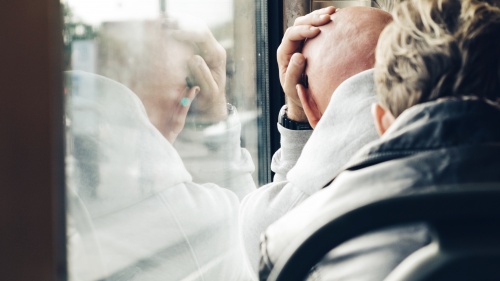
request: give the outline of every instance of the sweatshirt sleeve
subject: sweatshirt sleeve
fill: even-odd
[[[241,131],[241,124],[237,113],[234,108],[226,120],[201,129],[192,128],[186,127],[176,142],[175,146],[182,158],[187,169],[193,177],[193,181],[199,183],[212,183],[232,191],[237,195],[240,200],[246,195],[256,189],[252,174],[256,170],[249,152],[245,149],[241,147],[240,139]]]
[[[302,150],[313,131],[314,130],[290,130],[285,128],[281,125],[277,124],[280,135],[280,144],[281,146],[272,157],[271,169],[275,174],[272,182],[277,182],[286,180],[286,175],[292,168],[296,163],[302,151]]]
[[[270,183],[247,195],[242,202],[240,208],[240,226],[242,237],[249,263],[254,272],[257,273],[260,256],[260,236],[268,227],[302,202],[309,197],[309,194],[304,193],[300,188],[294,187],[293,183],[284,181]]]
[[[257,273],[260,256],[260,236],[265,230],[270,225],[280,218],[295,206],[307,198],[309,196],[303,193],[300,189],[294,187],[286,178],[288,171],[295,165],[301,154],[303,148],[314,130],[289,130],[277,123],[281,138],[281,147],[273,156],[271,168],[275,175],[272,182],[257,189],[245,197],[240,207],[240,212],[241,232],[249,262],[254,272]]]

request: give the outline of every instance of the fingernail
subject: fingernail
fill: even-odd
[[[330,15],[328,14],[322,14],[321,16],[320,14],[320,19],[324,19],[328,17],[330,17]]]
[[[299,65],[303,65],[304,64],[304,60],[303,57],[299,56],[294,56],[293,58],[292,56],[292,60],[295,61],[293,62]]]
[[[188,92],[188,96],[181,99],[181,105],[186,106],[190,105],[191,102],[195,99],[197,95],[200,91],[199,85],[194,87],[194,92],[190,91]],[[189,103],[187,102],[186,101],[186,100],[190,102]]]
[[[315,31],[319,29],[318,27],[313,26],[309,28],[311,31]]]

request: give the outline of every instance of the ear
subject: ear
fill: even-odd
[[[312,128],[315,128],[320,119],[322,115],[322,114],[319,110],[316,103],[309,92],[303,85],[299,84],[297,84],[296,88],[300,100],[304,110],[304,112]]]
[[[382,136],[392,124],[395,120],[395,118],[390,111],[386,109],[381,105],[378,103],[374,103],[376,104],[372,104],[372,115],[374,119],[375,126],[379,136]]]

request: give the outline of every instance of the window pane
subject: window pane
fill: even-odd
[[[259,173],[268,174],[268,169],[259,163],[267,163],[270,158],[260,147],[267,146],[258,132],[267,132],[262,112],[266,93],[256,93],[256,67],[257,55],[256,30],[256,2],[251,0],[62,0],[64,15],[66,126],[67,145],[66,162],[68,209],[68,255],[70,280],[248,280],[248,275],[238,233],[238,201],[259,184]],[[254,172],[254,166],[264,167]]]

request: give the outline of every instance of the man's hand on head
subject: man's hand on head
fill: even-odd
[[[277,53],[277,58],[279,69],[280,82],[286,96],[286,101],[288,106],[287,115],[288,118],[300,122],[306,122],[307,118],[304,112],[303,107],[297,94],[296,85],[301,83],[301,77],[305,70],[306,60],[301,53],[304,40],[316,37],[320,32],[319,26],[325,25],[331,21],[330,16],[337,10],[333,6],[317,10],[296,19],[293,26],[288,28],[285,33],[282,42],[279,47]]]

